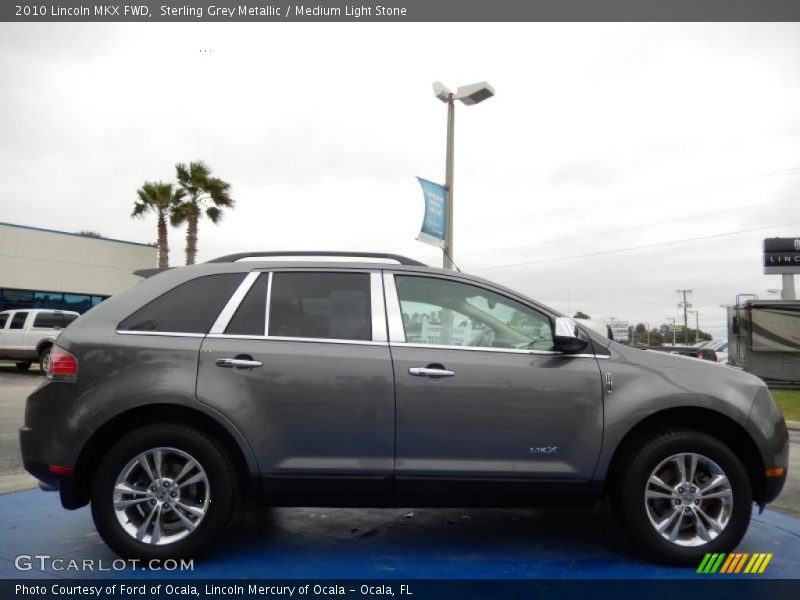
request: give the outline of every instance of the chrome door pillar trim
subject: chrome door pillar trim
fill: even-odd
[[[209,331],[212,334],[220,334],[224,332],[233,316],[244,298],[260,274],[258,271],[250,271],[226,304]]]
[[[386,311],[384,299],[384,292],[383,279],[380,272],[370,272],[370,290],[372,337],[372,341],[383,342],[388,342]]]
[[[406,341],[401,308],[395,284],[394,273],[383,271],[383,279],[385,298],[386,313],[388,325],[389,341],[392,343],[405,343]]]
[[[268,274],[268,280],[266,297],[265,306],[265,317],[264,336],[268,336],[270,315],[271,299],[273,287],[273,273],[271,270]]]

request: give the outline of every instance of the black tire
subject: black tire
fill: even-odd
[[[43,374],[46,374],[50,359],[51,347],[47,346],[40,354],[39,357],[39,361],[40,369]]]
[[[746,532],[749,523],[753,502],[751,484],[745,468],[732,450],[719,440],[703,432],[685,429],[671,431],[643,441],[630,453],[621,468],[621,474],[611,492],[612,508],[620,525],[632,543],[651,559],[661,563],[683,566],[698,566],[706,553],[729,552],[737,546]],[[645,498],[649,478],[656,468],[669,458],[684,453],[696,454],[711,460],[723,471],[728,480],[732,497],[732,502],[727,523],[713,539],[693,545],[680,545],[665,538],[657,531],[648,514]],[[685,517],[678,516],[680,526],[684,522],[690,536],[692,529],[700,531],[693,523],[697,515],[691,514]],[[669,503],[680,501],[676,499],[661,501]],[[709,524],[702,520],[703,527]],[[692,511],[690,507],[682,510]]]
[[[28,360],[24,360],[22,361],[18,361],[16,362],[16,366],[17,370],[22,371],[28,371],[32,363],[32,361]]]
[[[134,430],[114,445],[101,462],[94,477],[91,508],[96,528],[107,545],[121,556],[146,560],[155,559],[194,557],[208,550],[227,527],[236,508],[238,496],[238,479],[230,458],[227,453],[212,437],[193,427],[169,423],[157,423]],[[207,475],[209,495],[205,515],[199,525],[184,538],[164,545],[155,545],[138,540],[123,528],[114,509],[114,488],[118,477],[128,463],[143,452],[159,447],[176,449],[188,454],[200,464]]]

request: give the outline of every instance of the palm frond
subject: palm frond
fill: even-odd
[[[211,223],[217,224],[221,220],[222,216],[222,211],[218,208],[213,206],[206,209],[206,214],[208,218],[213,222]]]

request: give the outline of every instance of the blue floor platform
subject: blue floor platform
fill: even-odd
[[[131,570],[87,573],[49,570],[18,571],[14,566],[15,556],[44,554],[69,560],[101,559],[108,566],[117,558],[103,543],[94,528],[88,507],[72,512],[61,509],[57,494],[31,490],[0,496],[0,578],[83,577],[229,579],[249,578],[356,579],[536,579],[672,579],[708,577],[695,574],[695,570],[657,566],[644,561],[622,536],[604,504],[592,510],[478,509],[349,509],[289,508],[252,510],[233,526],[213,551],[195,560],[193,572]],[[800,520],[767,510],[761,516],[754,511],[751,526],[737,551],[775,554],[763,576],[732,576],[800,579]]]

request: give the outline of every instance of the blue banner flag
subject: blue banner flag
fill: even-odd
[[[430,244],[440,248],[444,247],[446,220],[445,214],[446,210],[445,199],[445,187],[427,180],[417,177],[423,191],[425,204],[425,212],[422,227],[417,239],[422,242]]]

